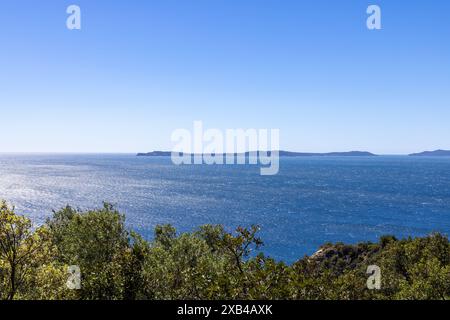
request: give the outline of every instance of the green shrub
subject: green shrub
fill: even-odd
[[[153,242],[125,229],[125,217],[108,203],[99,209],[84,212],[68,207],[56,212],[43,226],[33,229],[30,220],[14,213],[14,209],[7,206],[5,202],[0,202],[0,299],[84,299],[88,300],[139,299],[329,299],[347,300],[368,299],[450,299],[450,244],[448,238],[440,234],[434,234],[421,238],[399,240],[392,236],[381,237],[379,243],[361,243],[353,245],[327,243],[313,256],[306,256],[290,266],[257,252],[263,244],[257,235],[259,230],[257,226],[246,228],[239,227],[233,232],[226,231],[223,226],[206,225],[191,233],[178,234],[171,225],[156,226]],[[369,290],[366,285],[367,277],[366,271],[369,265],[378,265],[381,270],[381,290]],[[67,288],[68,268],[72,265],[79,266],[81,273],[81,290],[71,290]]]

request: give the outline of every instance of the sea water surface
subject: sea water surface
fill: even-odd
[[[401,237],[425,235],[435,231],[450,234],[450,158],[435,158],[396,156],[364,157],[318,157],[282,158],[278,176],[260,176],[258,166],[243,165],[225,166],[196,165],[188,166],[174,166],[169,158],[139,157],[134,155],[0,154],[0,197],[15,205],[18,213],[29,215],[36,224],[44,222],[54,211],[68,204],[83,209],[100,207],[103,201],[114,203],[126,216],[128,227],[139,232],[149,239],[153,237],[153,228],[159,224],[173,224],[180,231],[191,231],[203,224],[223,224],[229,229],[239,226],[260,225],[264,243],[263,252],[277,259],[292,262],[306,254],[312,254],[325,242],[341,242],[376,241],[381,235],[391,234]]]

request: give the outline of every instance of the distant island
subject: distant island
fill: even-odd
[[[409,156],[450,156],[450,151],[448,150],[437,150],[433,151],[425,151],[423,152],[410,154]]]
[[[376,156],[378,155],[365,151],[359,151],[339,152],[319,153],[306,153],[298,152],[280,151],[280,156],[291,157],[300,157],[321,156],[360,156],[358,157],[364,156],[362,157],[371,156]]]
[[[283,151],[279,151],[279,155],[282,157],[300,157],[323,156],[357,156],[361,157],[374,156],[378,156],[370,152],[362,151],[338,152],[322,153],[311,153],[297,152]],[[138,153],[137,156],[156,157],[170,157],[173,152],[167,151],[152,151],[154,152],[142,153]],[[234,153],[234,156],[248,156],[251,154],[248,152],[244,153]]]

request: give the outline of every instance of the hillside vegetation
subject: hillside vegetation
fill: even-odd
[[[422,238],[399,240],[391,236],[382,237],[378,243],[361,243],[356,245],[326,244],[313,256],[300,258],[295,264],[288,265],[257,253],[263,244],[258,235],[259,227],[239,228],[231,233],[226,231],[223,226],[206,225],[191,233],[178,234],[171,225],[157,226],[153,242],[146,241],[136,233],[128,231],[124,225],[125,217],[112,206],[106,203],[101,209],[83,212],[67,207],[55,213],[44,225],[34,228],[28,218],[18,215],[4,202],[0,202],[0,299],[252,299],[450,299],[450,243],[446,236],[435,234]],[[381,270],[381,290],[369,290],[366,283],[369,276],[366,272],[369,265],[378,265]],[[68,275],[69,265],[79,267],[81,284],[79,289],[69,289],[73,275]]]

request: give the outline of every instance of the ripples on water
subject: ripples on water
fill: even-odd
[[[173,166],[169,158],[137,157],[133,155],[0,155],[0,197],[15,205],[18,212],[29,216],[38,224],[51,215],[52,209],[58,209],[68,204],[84,209],[99,207],[103,201],[114,203],[126,214],[128,226],[151,238],[155,224],[171,223],[181,231],[187,231],[206,223],[220,223],[230,228],[242,225],[260,224],[262,228],[261,235],[265,243],[263,251],[273,257],[291,262],[306,254],[311,254],[326,241],[356,242],[369,240],[374,241],[383,234],[394,234],[400,237],[425,235],[435,230],[450,234],[450,158],[373,157],[363,158],[334,157],[326,158],[285,158],[281,160],[280,173],[275,176],[260,176],[258,166]]]

